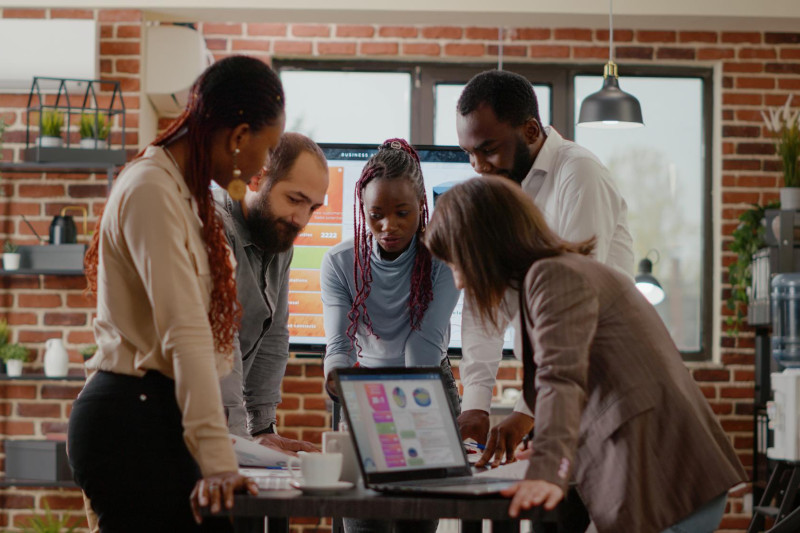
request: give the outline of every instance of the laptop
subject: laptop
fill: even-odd
[[[335,373],[336,385],[366,487],[380,492],[448,494],[464,496],[493,495],[517,482],[512,480],[478,476],[474,476],[466,455],[454,414],[447,399],[442,373],[440,367],[419,367],[415,368],[340,369]]]

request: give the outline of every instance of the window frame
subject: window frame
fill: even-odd
[[[434,140],[435,88],[438,83],[465,83],[478,72],[497,67],[495,63],[480,62],[462,63],[418,63],[398,61],[275,59],[272,65],[278,73],[285,70],[364,72],[402,72],[411,74],[410,143],[417,145],[432,145]],[[713,256],[714,252],[712,187],[713,177],[713,73],[713,67],[658,65],[625,65],[622,71],[622,87],[626,77],[660,77],[699,78],[702,82],[702,136],[704,143],[703,221],[702,225],[703,245],[702,258],[700,315],[702,319],[699,350],[681,352],[684,361],[710,361],[712,357],[713,327]],[[580,75],[598,75],[601,71],[601,64],[529,63],[506,62],[503,67],[526,77],[533,84],[545,84],[551,87],[551,124],[568,139],[575,138],[575,102],[574,79]]]

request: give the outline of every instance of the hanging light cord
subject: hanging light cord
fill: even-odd
[[[613,63],[614,59],[613,50],[614,39],[613,26],[613,0],[609,0],[609,62]]]
[[[498,27],[498,70],[503,70],[503,49],[504,31],[504,27]]]

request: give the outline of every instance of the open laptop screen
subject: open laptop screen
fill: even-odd
[[[354,436],[365,474],[377,474],[440,468],[463,467],[466,463],[463,447],[438,369],[375,369],[368,373],[350,371],[339,372],[338,378],[342,403],[346,409],[351,432]]]

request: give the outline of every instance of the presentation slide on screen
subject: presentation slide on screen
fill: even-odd
[[[373,154],[374,150],[346,150],[338,149],[325,149],[328,159],[330,180],[325,205],[316,211],[295,242],[294,257],[291,266],[289,294],[289,322],[290,340],[292,344],[324,346],[325,340],[320,285],[320,268],[324,254],[334,245],[353,237],[354,217],[355,185],[368,158]],[[431,150],[421,152],[423,176],[425,181],[429,212],[433,213],[435,197],[444,192],[453,184],[476,175],[462,152],[454,159],[452,150],[437,151]],[[463,295],[451,316],[451,348],[461,348],[461,312],[463,301]],[[513,333],[510,329],[506,333],[504,348],[511,349],[513,345]]]

